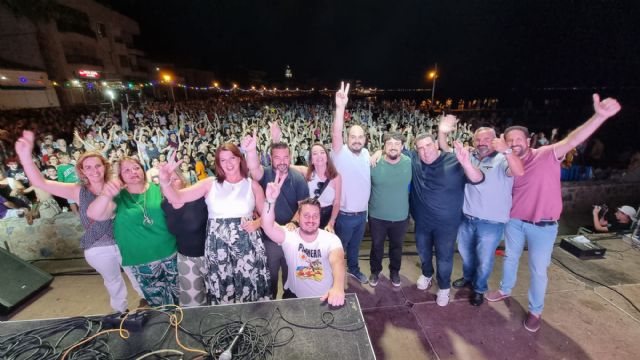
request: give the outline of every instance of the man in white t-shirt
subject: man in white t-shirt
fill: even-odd
[[[262,213],[262,228],[269,238],[282,246],[284,254],[288,267],[288,276],[283,288],[290,293],[290,297],[321,297],[321,301],[327,301],[330,305],[339,306],[344,305],[344,280],[345,276],[344,253],[340,240],[337,236],[319,228],[320,220],[320,205],[316,199],[309,198],[302,201],[298,209],[300,226],[295,231],[288,231],[283,227],[275,223],[275,204],[284,181],[283,177],[277,176],[274,182],[268,184],[265,193],[265,203]]]
[[[336,111],[332,128],[332,149],[331,156],[335,166],[342,177],[342,186],[340,208],[335,225],[335,232],[340,239],[347,255],[348,274],[364,284],[368,283],[368,278],[360,270],[358,261],[359,257],[360,245],[364,235],[367,212],[371,188],[370,154],[366,148],[366,137],[364,129],[358,124],[351,125],[347,133],[346,145],[343,141],[343,130],[345,109],[348,101],[349,84],[342,83],[341,88],[336,94]]]

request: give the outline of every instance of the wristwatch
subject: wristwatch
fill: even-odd
[[[507,148],[506,150],[502,152],[505,156],[506,155],[512,154],[513,151],[512,148]]]

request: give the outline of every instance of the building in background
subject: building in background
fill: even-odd
[[[25,108],[34,108],[57,107],[60,105],[54,88],[48,78],[47,74],[43,70],[35,68],[29,68],[23,65],[15,64],[0,60],[0,110],[18,109]]]
[[[109,95],[137,98],[143,85],[149,83],[147,66],[144,52],[139,49],[138,42],[140,30],[137,22],[94,1],[86,0],[58,0],[49,3],[53,5],[46,8],[28,8],[26,3],[11,9],[0,3],[0,61],[21,65],[25,68],[45,70],[51,85],[57,84],[57,93],[61,103],[66,105],[90,103],[110,103]]]

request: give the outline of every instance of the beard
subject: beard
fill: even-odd
[[[515,154],[520,157],[524,155],[526,151],[527,150],[523,148],[525,147],[519,146],[515,146],[511,148]]]
[[[492,149],[490,147],[483,145],[479,145],[481,146],[477,146],[478,155],[479,153],[481,156],[485,156],[491,153]]]
[[[354,153],[359,154],[361,151],[363,147],[362,143],[353,143],[349,145],[348,146],[349,150],[353,152]]]
[[[388,159],[393,161],[394,160],[398,159],[400,155],[399,153],[387,153],[386,156]]]
[[[286,173],[287,172],[289,167],[288,164],[280,164],[276,166],[276,168],[277,170],[282,173]]]

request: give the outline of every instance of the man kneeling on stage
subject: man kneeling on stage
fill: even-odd
[[[299,203],[299,228],[293,231],[288,231],[274,222],[275,216],[275,203],[285,178],[276,177],[275,181],[268,184],[265,193],[265,205],[262,212],[262,228],[269,238],[282,246],[289,271],[287,282],[284,284],[285,294],[282,298],[293,297],[321,297],[321,301],[327,301],[331,306],[343,306],[345,297],[344,288],[345,268],[344,253],[340,239],[335,235],[319,228],[320,220],[320,204],[315,198],[308,198]]]

